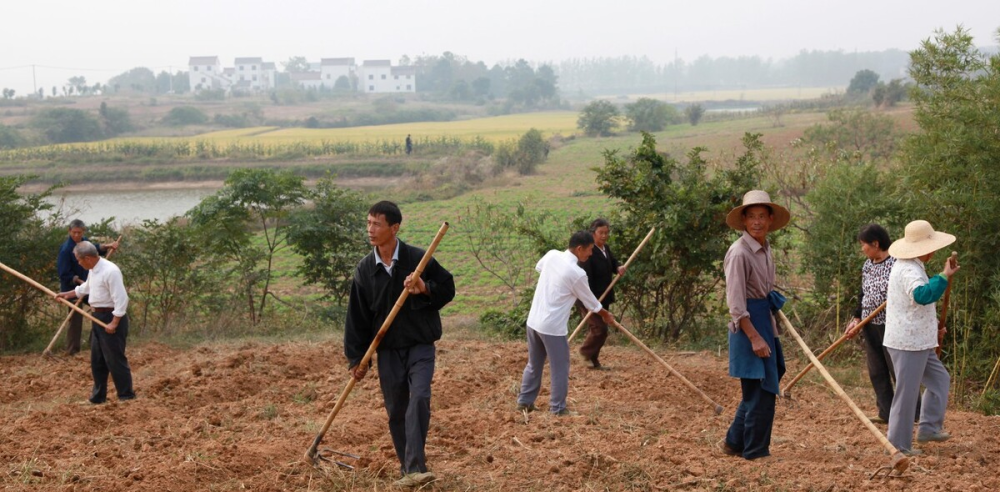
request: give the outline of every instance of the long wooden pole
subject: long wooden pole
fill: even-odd
[[[70,311],[58,329],[51,341],[43,352],[43,355],[47,355],[51,353],[51,350],[59,337],[68,324],[74,313]],[[107,252],[106,258],[110,258],[113,253],[117,251],[117,248]],[[83,297],[81,297],[76,301],[75,305],[79,307],[83,301]],[[115,242],[119,242],[123,236],[120,236]]]
[[[655,231],[655,226],[648,233],[633,252],[627,261],[623,266],[627,269],[651,237]],[[567,341],[571,342],[580,331],[589,318],[594,313],[589,311],[584,317],[569,337]],[[599,298],[599,302],[603,302],[604,298],[608,295],[621,276],[616,273],[611,282]]]
[[[943,298],[941,313],[939,319],[939,323],[938,327],[939,333],[946,327],[946,320],[950,298],[950,294],[952,283],[949,276],[946,288]],[[942,351],[943,335],[939,335],[938,340],[938,345],[935,349],[936,355],[940,359],[942,355]],[[946,261],[951,263],[953,267],[957,266],[958,253],[955,250]]]
[[[861,321],[849,332],[843,335],[829,347],[817,356],[817,360],[821,360],[845,341],[857,335],[863,327],[867,324],[886,307],[886,303],[883,302],[865,318]],[[781,396],[785,396],[792,387],[810,370],[814,367],[811,362],[801,370],[785,387],[782,391]]]
[[[347,397],[358,380],[352,375],[321,430],[316,436],[304,455],[306,459],[315,462],[318,451],[318,447],[337,415],[343,407]],[[409,294],[408,289],[403,289],[395,304],[377,333],[359,364],[359,367],[367,367],[376,349],[384,337],[399,311],[403,306]],[[448,222],[444,222],[413,273],[413,279],[420,276],[449,227]]]
[[[57,294],[39,283],[4,264],[0,262],[0,268],[28,283],[38,289],[52,297],[57,301],[62,303],[79,312],[84,316],[101,326],[107,329],[107,325],[71,302],[65,299],[58,297]]]
[[[908,458],[896,448],[888,440],[874,425],[856,405],[837,382],[829,373],[796,331],[782,311],[778,310],[777,314],[782,322],[798,343],[802,349],[837,395],[849,406],[855,415],[869,431],[873,434],[892,457],[890,466],[900,474],[908,468]]]
[[[688,387],[695,392],[714,407],[715,414],[718,415],[722,413],[723,407],[714,401],[706,394],[677,371],[673,368],[664,360],[619,323],[613,320],[612,325],[614,326],[662,365],[672,374],[677,377]]]

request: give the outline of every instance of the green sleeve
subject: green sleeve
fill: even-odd
[[[921,305],[926,305],[934,303],[941,298],[949,282],[943,275],[939,274],[930,278],[927,284],[918,287],[913,290],[913,295],[914,301]]]

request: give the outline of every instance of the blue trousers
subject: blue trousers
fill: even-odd
[[[423,344],[401,349],[378,350],[378,369],[380,384],[388,417],[389,429],[397,456],[401,464],[401,473],[424,473],[428,471],[426,466],[425,445],[429,427],[430,415],[431,384],[435,367],[436,350],[434,344]]]
[[[774,417],[776,395],[762,389],[762,380],[752,379],[741,379],[742,400],[736,412],[735,418],[728,431],[725,439],[730,448],[740,453],[746,459],[753,459],[768,456]]]
[[[132,375],[125,353],[126,342],[129,326],[128,315],[121,318],[114,334],[108,334],[103,327],[96,324],[92,325],[90,342],[91,348],[91,367],[94,384],[89,401],[95,404],[104,403],[107,398],[108,380],[109,374],[114,382],[119,401],[129,400],[135,397],[132,384]],[[115,316],[109,312],[94,312],[93,316],[106,324],[111,322]]]

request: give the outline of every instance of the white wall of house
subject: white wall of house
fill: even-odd
[[[196,92],[200,90],[217,89],[228,90],[230,84],[228,79],[224,76],[222,67],[218,57],[191,57],[189,61],[189,81],[191,90]]]
[[[327,89],[334,89],[337,80],[341,77],[346,77],[349,81],[352,75],[355,71],[354,58],[326,58],[321,60],[321,64],[320,70],[323,87]]]
[[[391,92],[396,92],[409,93],[416,92],[416,71],[415,67],[392,67],[390,72],[391,88]]]
[[[388,60],[366,60],[359,68],[359,91],[366,93],[381,93],[394,92],[395,85],[393,83],[391,72],[391,66]]]
[[[245,58],[236,58],[234,66],[234,86],[248,88],[253,91],[259,91],[262,87],[262,68],[263,62],[261,58],[257,57],[249,57]]]

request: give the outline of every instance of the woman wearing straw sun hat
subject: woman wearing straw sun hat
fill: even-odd
[[[729,375],[741,380],[742,399],[721,447],[726,455],[739,455],[749,460],[768,456],[775,409],[775,399],[779,391],[779,381],[785,371],[784,358],[771,309],[779,309],[785,299],[773,290],[775,283],[775,267],[767,234],[782,228],[789,222],[790,215],[787,209],[773,202],[765,191],[751,190],[744,195],[742,205],[732,209],[725,220],[730,227],[742,232],[741,237],[732,244],[725,257],[726,297],[731,319],[729,326]]]
[[[913,425],[921,383],[926,389],[922,397],[917,442],[944,441],[951,437],[942,429],[951,377],[935,353],[939,338],[937,314],[935,304],[945,291],[949,277],[959,269],[958,264],[947,261],[941,274],[928,278],[925,266],[937,250],[954,243],[956,236],[935,230],[925,219],[909,222],[905,229],[904,237],[894,242],[889,249],[889,254],[896,258],[888,281],[885,336],[883,342],[891,357],[896,379],[896,388],[890,411],[888,439],[896,448],[907,454],[920,454],[919,450],[912,449]]]

